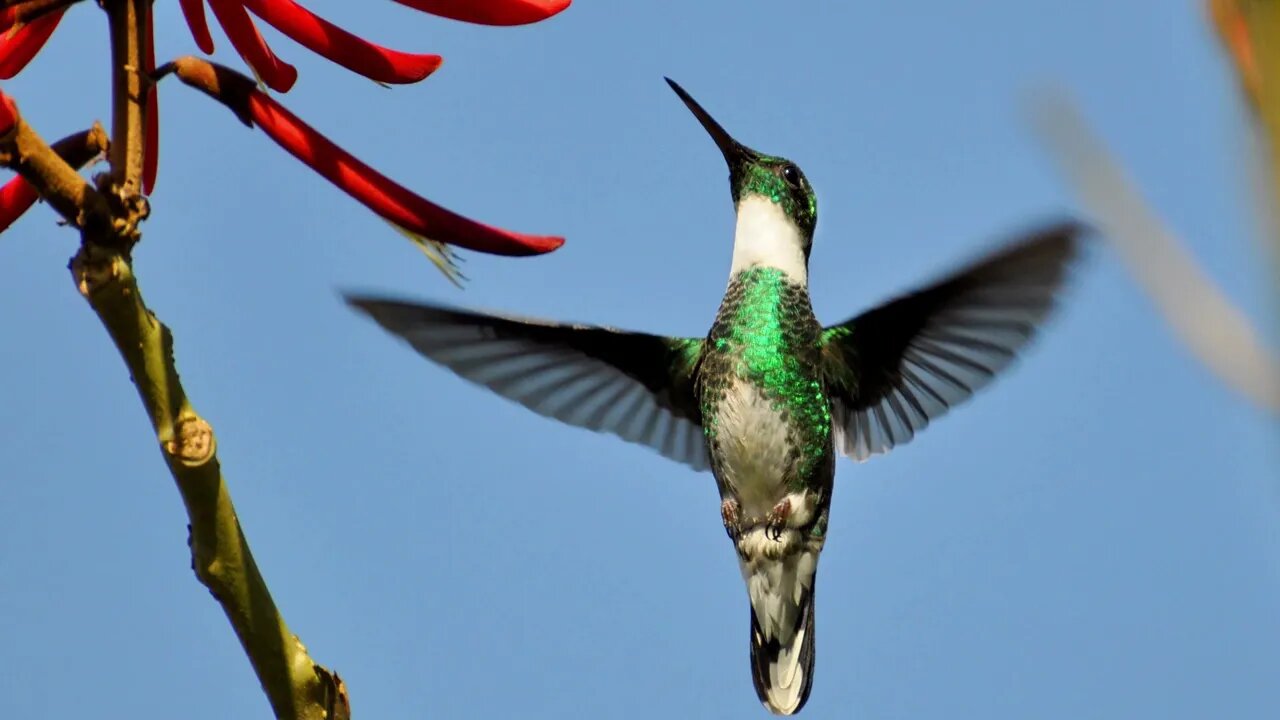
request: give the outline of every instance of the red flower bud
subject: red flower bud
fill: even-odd
[[[436,241],[491,254],[518,256],[540,254],[557,249],[565,241],[560,237],[522,234],[497,228],[468,219],[430,202],[378,172],[335,144],[256,87],[252,80],[228,68],[186,56],[175,61],[162,72],[173,70],[182,81],[220,101],[248,125],[259,127],[280,146],[381,217],[411,233]]]

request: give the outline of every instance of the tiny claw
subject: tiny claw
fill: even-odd
[[[736,540],[740,532],[740,527],[739,523],[740,515],[740,507],[737,501],[733,498],[723,499],[721,507],[722,517],[724,526],[730,538]]]
[[[770,538],[775,541],[779,540],[788,518],[791,512],[791,504],[789,499],[785,499],[775,505],[770,512],[767,519],[767,531]]]

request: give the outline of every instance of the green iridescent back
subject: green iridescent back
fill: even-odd
[[[718,416],[727,390],[742,379],[758,387],[787,423],[789,452],[787,485],[796,489],[830,481],[833,470],[832,429],[829,402],[818,371],[820,326],[814,315],[806,288],[790,280],[782,270],[770,267],[752,267],[733,276],[708,337],[698,375],[698,387],[703,423],[714,470],[719,477]]]

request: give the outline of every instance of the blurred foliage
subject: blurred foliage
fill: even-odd
[[[1209,13],[1221,41],[1234,65],[1245,104],[1259,124],[1268,157],[1266,207],[1260,208],[1267,223],[1265,236],[1269,238],[1270,256],[1277,294],[1280,300],[1280,223],[1276,222],[1280,201],[1280,187],[1275,180],[1280,177],[1280,3],[1275,0],[1207,0]]]
[[[1280,415],[1280,358],[1265,344],[1256,328],[1214,283],[1180,240],[1145,201],[1138,188],[1068,97],[1052,94],[1033,104],[1033,121],[1050,152],[1104,236],[1150,296],[1173,331],[1193,355],[1235,391],[1275,415]],[[1280,226],[1276,212],[1280,205],[1276,179],[1280,174],[1280,0],[1207,0],[1209,15],[1233,63],[1250,117],[1255,119],[1259,136],[1254,146],[1264,149],[1258,163],[1260,170],[1249,179],[1264,186],[1255,196],[1263,226],[1261,252],[1271,258],[1273,296],[1277,306],[1273,316],[1280,319]]]

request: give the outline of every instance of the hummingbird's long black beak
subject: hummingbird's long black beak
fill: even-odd
[[[752,151],[734,140],[714,118],[704,109],[677,83],[669,78],[663,77],[666,81],[694,115],[716,143],[724,156],[731,170],[736,170],[741,162],[751,155]]]

